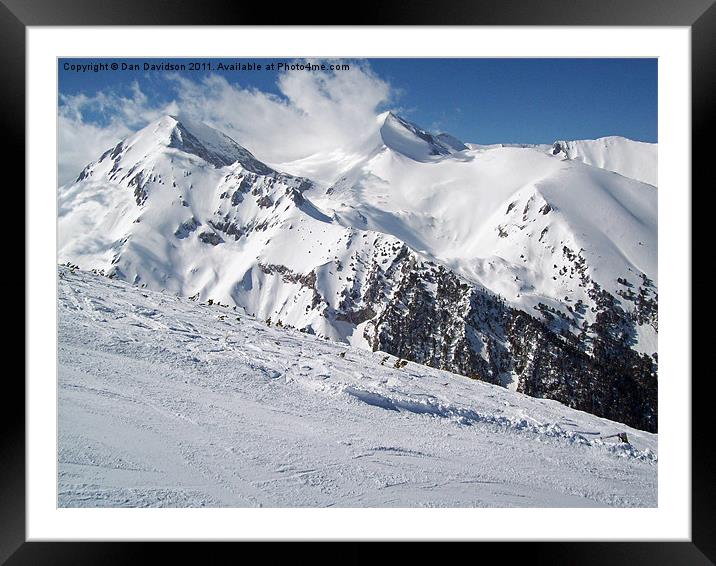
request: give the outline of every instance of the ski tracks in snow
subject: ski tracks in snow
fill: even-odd
[[[287,329],[273,328],[225,307],[199,304],[164,293],[152,292],[98,276],[61,268],[59,286],[59,505],[64,506],[618,506],[652,506],[656,504],[656,437],[546,400],[535,399],[483,383],[411,363],[397,370],[393,356],[353,349]],[[598,437],[625,430],[633,444],[613,444]]]

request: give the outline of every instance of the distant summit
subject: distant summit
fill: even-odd
[[[416,161],[429,161],[442,156],[447,156],[467,148],[463,142],[448,134],[434,135],[414,124],[390,112],[379,115],[379,120],[383,122],[380,131],[382,142],[389,148]]]

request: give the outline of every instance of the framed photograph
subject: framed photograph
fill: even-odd
[[[521,2],[501,6],[386,7],[383,21],[316,25],[297,11],[236,16],[212,2],[153,11],[138,3],[4,2],[2,6],[5,134],[15,142],[7,162],[13,185],[25,187],[26,322],[24,403],[4,415],[1,558],[9,564],[128,560],[139,541],[490,541],[502,556],[556,563],[710,564],[713,559],[712,444],[705,416],[710,387],[691,374],[691,188],[693,175],[706,167],[707,108],[712,99],[715,8],[705,0],[689,3],[570,4]]]

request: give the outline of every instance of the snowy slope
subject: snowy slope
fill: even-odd
[[[377,116],[374,123],[367,124],[364,132],[356,138],[355,143],[348,147],[336,147],[331,150],[310,155],[298,160],[271,164],[274,168],[299,176],[306,176],[324,187],[330,187],[346,171],[364,162],[367,157],[386,147],[419,162],[438,161],[447,156],[454,156],[467,149],[469,145],[447,133],[433,134],[391,112],[385,112]]]
[[[383,144],[388,148],[413,160],[422,162],[436,160],[434,159],[467,149],[461,141],[448,134],[442,134],[435,136],[419,127],[388,111],[377,118],[382,124],[380,128],[380,137]]]
[[[658,144],[652,143],[640,142],[617,136],[611,136],[592,140],[556,141],[551,148],[551,153],[572,160],[577,160],[589,165],[615,172],[628,177],[657,187],[657,170]]]
[[[552,144],[479,144],[469,143],[465,144],[469,149],[482,152],[500,148],[519,148],[535,150],[564,159],[574,160],[618,174],[657,187],[657,168],[658,144],[637,141],[618,136],[609,136],[592,140],[556,141]]]
[[[59,268],[59,404],[58,503],[60,507],[309,506],[329,507],[437,506],[452,507],[475,506],[524,507],[656,506],[657,502],[657,436],[571,409],[551,400],[537,399],[412,363],[395,369],[396,357],[347,347],[283,328],[275,328],[226,307],[201,303],[82,272]],[[599,438],[625,431],[631,444]]]

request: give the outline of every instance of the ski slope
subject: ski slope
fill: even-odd
[[[91,274],[59,267],[59,402],[58,501],[59,507],[184,507],[188,506],[283,507],[495,506],[500,507],[657,506],[657,436],[566,407],[554,401],[539,399],[412,363],[396,369],[396,358],[266,324],[229,307],[210,305]],[[599,438],[626,431],[630,444]]]

